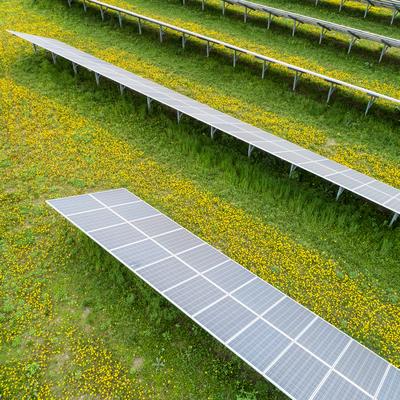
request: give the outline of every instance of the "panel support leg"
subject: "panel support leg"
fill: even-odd
[[[202,0],[201,4],[201,8],[203,12],[205,9],[205,0]]]
[[[181,114],[183,113],[177,110],[177,123],[179,124],[183,114]]]
[[[376,97],[374,96],[370,96],[370,98],[367,105],[365,113],[366,116],[368,112],[372,106],[375,102],[376,101]]]
[[[211,139],[214,139],[216,131],[217,131],[217,128],[216,128],[212,126],[210,128]]]
[[[160,25],[159,30],[159,37],[161,44],[163,41],[164,32],[163,27],[164,26]]]
[[[290,167],[289,178],[291,178],[293,173],[297,168],[297,166],[293,164],[292,163]]]
[[[121,84],[119,84],[119,86],[121,97],[123,95],[125,90],[125,86]]]
[[[238,54],[237,56],[237,51],[235,50],[233,50],[233,67],[236,67],[237,60]]]
[[[321,44],[326,32],[327,32],[327,29],[323,27],[321,29],[319,40],[319,44]]]
[[[118,13],[118,17],[120,28],[124,27],[123,26],[122,21],[122,17],[121,12]]]
[[[57,55],[55,53],[51,52],[52,59],[54,64],[56,64]]]
[[[270,27],[272,20],[273,17],[271,13],[269,13],[267,21],[267,29],[270,29]]]
[[[263,60],[262,69],[262,74],[261,76],[263,80],[265,78],[265,74],[267,71],[269,66],[269,62],[268,62],[265,60]]]
[[[74,75],[77,75],[77,71],[78,73],[77,68],[77,64],[73,62],[72,61],[72,66],[74,73]]]
[[[138,31],[141,36],[142,33],[142,25],[141,20],[142,19],[138,18]]]
[[[246,6],[244,8],[244,13],[243,17],[244,19],[244,23],[247,23],[248,10]]]
[[[394,213],[392,218],[389,224],[389,227],[392,227],[396,221],[398,219],[399,215],[398,213]]]
[[[347,54],[349,54],[353,46],[358,39],[357,37],[352,37],[349,43],[349,45],[348,49]]]
[[[87,7],[86,0],[83,0],[83,4],[82,2],[83,6],[84,12],[87,12]]]
[[[248,150],[248,157],[250,158],[252,153],[254,149],[254,146],[250,144],[249,143]]]
[[[99,74],[95,72],[95,77],[96,83],[99,87],[100,81],[100,75]]]
[[[344,189],[343,187],[339,187],[336,197],[336,201],[338,201],[340,197],[344,190]]]
[[[297,28],[300,24],[301,23],[295,20],[293,20],[292,36],[293,38],[294,36]]]
[[[295,74],[293,84],[293,91],[295,91],[297,84],[299,81],[302,74],[301,72],[296,71]]]
[[[365,19],[371,6],[369,3],[366,5],[366,8],[364,13],[364,17]]]
[[[381,53],[380,54],[379,63],[381,62],[384,55],[385,55],[389,48],[389,46],[385,44],[382,49]]]
[[[34,53],[35,53],[36,55],[38,50],[36,45],[34,44],[32,44]]]
[[[148,111],[151,111],[151,104],[153,101],[153,99],[149,97],[147,97],[147,105]]]
[[[184,33],[182,35],[182,48],[185,49],[186,41],[186,37]]]
[[[340,13],[342,9],[344,4],[345,0],[341,0],[339,7],[339,11]]]
[[[390,25],[393,25],[395,17],[397,16],[400,10],[394,10],[392,15]]]
[[[331,83],[330,86],[328,93],[327,100],[327,104],[328,104],[332,95],[335,91],[336,89],[336,85],[333,83]]]
[[[100,6],[101,18],[103,22],[105,18],[104,15],[104,11],[102,6]]]
[[[222,15],[225,15],[225,10],[226,6],[225,1],[222,0],[221,4],[222,10]]]
[[[73,6],[72,5],[72,0],[67,0],[69,7]]]

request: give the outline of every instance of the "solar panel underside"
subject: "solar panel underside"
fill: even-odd
[[[399,370],[322,319],[250,272],[124,188],[52,200],[47,203],[217,339],[290,397],[297,400],[325,399],[358,400],[392,400],[400,397],[400,374]]]
[[[259,149],[277,157],[354,193],[395,213],[400,215],[400,190],[342,165],[276,136],[214,109],[208,106],[147,79],[138,76],[130,72],[95,57],[57,40],[28,34],[10,31],[13,34],[87,69],[146,96],[183,113]]]

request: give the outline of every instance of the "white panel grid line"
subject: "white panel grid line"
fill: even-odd
[[[57,42],[64,50],[68,48],[68,54],[73,54],[74,56],[67,56],[61,51],[61,56],[66,57],[72,62],[76,62],[76,54],[84,54],[91,61],[89,66],[86,61],[82,66],[96,69],[99,74],[105,76],[115,82],[122,82],[117,78],[101,69],[103,65],[107,65],[111,68],[114,68],[126,77],[127,82],[124,81],[125,86],[157,101],[158,93],[169,93],[178,100],[169,105],[169,106],[209,125],[214,127],[219,130],[244,142],[291,164],[300,168],[303,160],[298,161],[290,161],[265,148],[260,145],[251,145],[254,136],[253,132],[263,132],[267,137],[274,137],[274,135],[270,134],[222,113],[218,112],[212,108],[145,79],[137,76],[129,72],[116,67],[78,50],[61,42]],[[400,194],[400,190],[385,184],[387,187],[387,192],[383,191],[385,187],[384,184],[378,188],[372,187],[370,192],[366,192],[358,193],[350,186],[342,184],[343,179],[349,182],[359,182],[358,186],[365,183],[341,173],[347,171],[349,172],[354,171],[346,167],[343,171],[343,166],[336,164],[330,160],[287,141],[288,151],[292,150],[297,146],[300,151],[304,151],[305,155],[300,153],[301,157],[310,157],[314,154],[319,162],[325,162],[332,168],[337,168],[337,171],[327,176],[317,170],[311,172],[315,175],[340,187],[344,188],[360,197],[385,208],[395,214],[392,219],[389,225],[390,226],[396,221],[396,215],[400,215],[400,205],[395,202],[390,203],[386,197],[393,198],[393,193]],[[17,32],[10,32],[37,45],[46,49],[51,52],[56,52],[53,44],[49,45],[47,39],[38,37],[33,35],[22,34]],[[193,112],[187,112],[187,104],[193,104],[195,107],[206,111],[205,117],[201,118]],[[145,81],[150,87],[155,86],[150,92],[136,86],[138,81]],[[215,112],[227,119],[220,124],[215,122]],[[243,127],[244,133],[235,133],[234,127],[233,123]],[[281,146],[285,144],[280,138],[275,137]],[[357,173],[366,178],[373,179],[365,174]],[[382,194],[385,199],[381,200],[379,194]],[[371,183],[381,183],[381,182],[375,180]],[[90,65],[97,63],[99,64],[93,67]],[[330,168],[322,165],[323,169]],[[365,188],[371,187],[366,184]],[[249,155],[251,154],[250,147],[249,148]]]
[[[256,317],[256,318],[227,340],[226,343],[228,344],[235,339],[242,333],[245,331],[255,323],[261,319],[261,317],[271,310],[275,307],[286,298],[288,297],[286,296],[282,296],[282,297],[269,307],[261,314]]]
[[[374,400],[376,400],[377,399],[385,381],[391,367],[391,366],[389,363],[386,368],[385,372],[379,384],[375,394],[374,396]]]
[[[89,210],[83,211],[67,214],[65,215],[69,216],[69,217],[78,215],[92,212],[101,210],[105,209],[104,207],[100,207],[98,208],[94,208]]]
[[[222,265],[230,261],[231,260],[226,260],[226,261],[211,267],[202,272],[203,273],[198,272],[194,275],[193,276],[178,283],[173,285],[162,291],[163,294],[167,294],[167,292],[188,282],[202,276],[202,274],[208,273],[208,272],[213,270]],[[182,254],[183,253],[178,253],[178,255]]]
[[[325,376],[317,387],[314,392],[311,396],[309,400],[313,400],[317,394],[328,378],[335,369],[336,366],[350,346],[353,341],[354,340],[350,339],[337,358],[328,371]]]
[[[216,339],[221,342],[245,362],[251,365],[253,369],[254,369],[269,380],[284,393],[294,400],[295,398],[288,393],[285,389],[271,378],[265,376],[263,371],[260,370],[249,362],[245,357],[235,350],[228,344],[217,336],[216,334],[199,322],[195,321],[196,323],[210,334]],[[316,317],[299,333],[294,340],[287,335],[263,317],[259,318],[261,319],[283,335],[287,337],[291,342],[285,351],[287,351],[294,343],[314,322],[317,318],[316,314],[308,310],[308,311]],[[329,368],[333,367],[314,354],[299,343],[296,342],[296,345],[301,348],[307,353],[311,355]],[[373,398],[369,393],[367,393],[355,383],[341,373],[333,369],[335,372],[351,384],[366,394],[368,397]],[[169,301],[184,313],[193,319],[193,317],[174,301],[168,297]],[[230,297],[230,294],[221,288],[216,284],[204,276],[202,277],[228,296],[225,297]],[[52,204],[48,200],[48,204],[81,230],[78,226]],[[166,250],[171,256],[166,258],[175,258],[185,264],[197,273],[197,271],[192,268],[182,260],[170,251]],[[140,276],[139,277],[159,293],[164,293],[159,290],[147,279]],[[231,298],[243,307],[249,310],[252,314],[257,316],[259,315],[247,307],[246,305],[232,297]],[[116,259],[126,266],[136,274],[137,274],[137,269],[136,271],[131,268],[118,257],[113,255]],[[102,244],[94,240],[96,242],[103,248],[108,251]],[[379,355],[372,353],[375,356],[382,359]],[[140,231],[137,226],[131,225],[136,229]],[[337,330],[337,329],[327,322],[327,324]],[[343,334],[351,340],[353,339],[345,334]],[[161,245],[157,243],[158,247],[162,247]],[[366,348],[361,343],[360,346]],[[105,205],[105,208],[111,208]],[[88,194],[93,197],[92,194]],[[143,234],[147,236],[144,232]],[[155,262],[161,261],[159,260]]]
[[[119,246],[110,249],[110,251],[114,251],[123,248],[128,247],[135,244],[143,242],[148,240],[148,238],[143,238],[145,239],[142,239],[129,243]],[[167,232],[166,232],[152,236],[150,237],[152,238],[156,238],[161,237],[168,234],[178,231],[183,230],[183,229],[184,228],[180,227]],[[136,227],[135,229],[137,229]]]

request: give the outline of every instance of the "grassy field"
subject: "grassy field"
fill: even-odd
[[[262,82],[259,67],[244,58],[234,70],[229,55],[217,50],[206,60],[203,47],[192,41],[184,52],[177,37],[170,34],[161,46],[156,31],[149,28],[139,37],[135,25],[125,21],[122,31],[111,16],[102,24],[98,11],[91,9],[86,15],[77,3],[70,9],[62,0],[6,0],[1,3],[0,127],[1,217],[0,222],[0,395],[4,398],[49,398],[284,399],[283,395],[162,299],[45,206],[44,199],[122,186],[127,187],[280,289],[399,366],[400,362],[399,272],[400,246],[399,228],[387,229],[388,215],[346,193],[338,203],[334,199],[336,189],[302,172],[288,179],[288,166],[257,153],[248,161],[245,146],[221,136],[211,141],[206,128],[186,118],[177,126],[173,113],[156,105],[148,114],[144,99],[130,94],[121,97],[116,87],[105,80],[97,88],[92,75],[82,71],[74,78],[70,65],[62,60],[54,66],[44,54],[34,55],[30,47],[6,33],[5,28],[54,37],[195,98],[400,188],[399,111],[389,105],[375,106],[368,117],[362,117],[366,99],[338,91],[331,105],[325,106],[326,86],[304,79],[296,93],[290,92],[291,74],[273,69]],[[399,54],[395,52],[378,66],[376,49],[363,46],[347,57],[344,42],[327,40],[319,47],[312,32],[291,37],[285,24],[277,25],[269,32],[253,17],[246,26],[232,10],[223,18],[215,0],[202,13],[198,1],[183,7],[178,0],[108,1],[288,61],[396,96],[400,91],[398,70]],[[389,28],[383,13],[372,12],[368,19],[358,18],[359,10],[347,7],[341,14],[332,12],[329,4],[314,8],[312,2],[273,0],[269,4],[398,37],[398,25]]]

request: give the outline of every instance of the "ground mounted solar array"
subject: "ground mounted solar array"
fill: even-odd
[[[400,371],[395,367],[342,332],[250,272],[124,188],[51,200],[47,203],[222,343],[290,397],[297,400],[369,400],[393,400],[400,397]]]
[[[295,73],[293,84],[293,90],[295,90],[302,75],[308,75],[328,83],[330,85],[327,96],[327,104],[330,100],[332,95],[337,87],[343,87],[352,91],[367,95],[369,98],[365,111],[365,116],[378,98],[396,104],[400,104],[400,99],[395,98],[337,79],[273,58],[215,39],[162,21],[115,6],[109,4],[98,0],[81,0],[85,11],[87,11],[88,4],[94,5],[100,9],[102,20],[105,20],[105,11],[112,11],[118,14],[120,26],[122,27],[122,15],[137,19],[139,33],[142,33],[142,23],[145,22],[159,26],[159,38],[162,43],[166,28],[182,35],[182,46],[185,47],[188,37],[194,37],[203,41],[206,43],[206,55],[209,56],[211,50],[211,46],[219,46],[233,51],[233,66],[236,66],[239,55],[243,54],[254,58],[258,61],[262,61],[262,70],[261,77],[264,79],[269,66],[275,64]],[[70,7],[73,0],[67,0]]]
[[[294,35],[298,26],[302,24],[312,25],[321,29],[319,43],[321,44],[323,38],[326,32],[333,31],[341,33],[350,37],[350,41],[348,49],[348,53],[350,52],[355,42],[359,40],[364,40],[378,43],[383,46],[380,54],[379,61],[380,63],[387,50],[392,47],[400,49],[400,40],[393,38],[362,30],[353,28],[335,23],[307,16],[293,12],[275,8],[264,4],[255,3],[245,0],[222,0],[222,7],[223,13],[225,13],[226,3],[232,5],[244,7],[244,21],[247,21],[248,12],[252,10],[263,12],[268,15],[267,24],[267,28],[269,29],[273,17],[277,17],[287,19],[293,22],[292,35]]]
[[[35,49],[39,46],[51,52],[54,63],[58,55],[72,62],[75,73],[79,65],[95,73],[96,80],[98,84],[101,76],[118,83],[122,92],[126,87],[147,97],[148,107],[155,100],[177,111],[178,123],[183,115],[187,115],[210,126],[212,136],[219,130],[248,144],[248,155],[256,148],[263,151],[291,164],[291,172],[298,167],[339,186],[337,199],[345,189],[386,209],[394,213],[390,225],[396,221],[400,213],[400,190],[390,186],[283,139],[250,125],[181,94],[95,57],[57,40],[28,34],[9,31],[11,33],[32,43]]]

